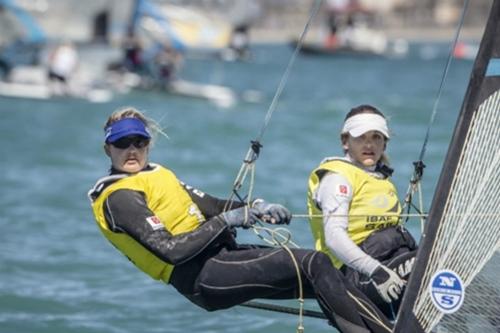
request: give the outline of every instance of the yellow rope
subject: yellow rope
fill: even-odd
[[[387,330],[387,332],[392,332],[392,329],[384,324],[382,320],[379,317],[372,313],[368,307],[366,307],[364,303],[360,301],[357,297],[348,291],[347,290],[347,294],[362,308],[369,314],[372,314],[371,319],[378,323],[380,326]]]
[[[274,228],[263,227],[262,225],[258,226],[255,225],[251,227],[255,233],[260,239],[269,244],[274,246],[278,246],[285,250],[290,256],[293,262],[296,271],[298,283],[299,295],[298,299],[299,305],[299,320],[297,328],[297,333],[301,333],[304,332],[304,328],[303,323],[304,318],[303,314],[304,310],[303,285],[299,265],[296,259],[288,245],[289,243],[296,248],[300,247],[291,240],[292,236],[290,231],[286,228],[282,227]],[[267,233],[271,238],[269,239],[263,236],[261,232]]]
[[[251,227],[258,237],[265,242],[273,246],[278,246],[284,249],[290,256],[293,262],[296,271],[298,283],[299,295],[298,299],[299,305],[299,319],[297,327],[297,333],[304,333],[304,328],[303,322],[304,320],[304,309],[303,286],[301,277],[299,264],[287,244],[290,244],[297,248],[300,247],[291,240],[291,233],[288,229],[281,227],[273,229],[255,225]],[[254,187],[255,175],[255,160],[250,159],[250,153],[249,151],[247,162],[245,162],[241,169],[235,182],[235,189],[238,190],[242,185],[247,176],[250,175],[250,179],[248,193],[246,201],[245,218],[246,222],[248,219],[248,210],[251,205],[252,193]],[[261,235],[261,231],[266,233],[271,237],[269,239]],[[231,203],[225,207],[225,210],[230,210]],[[235,195],[233,191],[231,198],[228,202],[232,203],[232,199]]]
[[[298,279],[299,289],[299,323],[296,332],[301,333],[304,331],[303,320],[304,303],[302,282],[299,265],[287,244],[291,244],[297,248],[301,248],[291,241],[291,232],[287,228],[281,227],[272,229],[270,228],[259,226],[252,226],[252,228],[259,238],[270,244],[281,247],[287,251],[292,259],[295,267]],[[346,291],[347,293],[360,307],[364,309],[367,314],[371,315],[369,319],[374,321],[389,332],[392,332],[391,328],[385,325],[383,321],[361,301],[355,296],[348,291]],[[272,239],[268,239],[260,234],[261,230],[270,235]],[[278,236],[283,240],[278,240]]]

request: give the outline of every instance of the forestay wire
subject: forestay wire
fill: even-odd
[[[279,84],[272,101],[268,109],[267,113],[265,117],[264,123],[260,131],[256,141],[260,141],[261,140],[273,114],[277,107],[278,102],[286,84],[288,80],[289,75],[298,55],[301,48],[306,35],[314,18],[316,17],[322,2],[322,0],[315,0],[313,4],[307,21],[297,43],[293,53],[290,59],[286,69],[283,74]]]
[[[322,0],[314,0],[309,15],[308,19],[301,34],[293,53],[283,74],[280,81],[272,101],[267,111],[263,125],[256,139],[252,141],[249,149],[233,184],[233,189],[229,199],[225,210],[229,209],[235,196],[242,202],[246,201],[248,204],[246,207],[250,206],[252,192],[254,183],[255,163],[259,156],[260,150],[262,147],[261,141],[268,126],[273,113],[276,109],[281,95],[288,80],[289,75],[308,31],[313,20],[319,11]],[[297,332],[303,332],[304,302],[302,281],[301,277],[299,264],[287,244],[289,243],[294,246],[297,246],[291,240],[291,234],[284,235],[279,231],[275,231],[262,227],[253,227],[254,230],[258,236],[265,240],[258,232],[265,231],[271,236],[271,240],[266,240],[275,246],[279,246],[288,252],[294,264],[296,271],[298,283],[299,295],[298,299],[299,303],[298,316],[299,314],[299,322],[297,328]],[[241,197],[238,192],[250,172],[251,178],[248,193],[245,199]]]
[[[262,147],[261,140],[269,124],[272,115],[276,109],[278,101],[284,88],[308,30],[312,21],[317,14],[323,0],[315,0],[312,5],[307,23],[306,23],[280,82],[268,110],[262,127],[256,140],[251,141],[251,145],[248,151],[236,178],[233,185],[233,191],[228,201],[228,205],[225,209],[230,209],[235,195],[242,202],[246,201],[249,208],[251,201],[251,195],[253,188],[255,169],[255,163]],[[299,315],[299,322],[297,328],[298,333],[304,332],[303,320],[304,316],[313,316],[318,314],[313,311],[304,309],[303,287],[299,265],[288,244],[299,247],[291,241],[291,234],[285,228],[278,228],[274,230],[264,227],[254,226],[253,229],[260,238],[272,245],[281,247],[289,254],[294,264],[297,276],[299,293],[299,309],[285,308],[290,311]],[[263,309],[282,312],[283,308],[277,309],[276,306],[264,303],[249,302],[241,305],[249,307],[256,307]],[[248,193],[246,198],[242,198],[238,193],[249,172],[251,176]],[[389,328],[385,327],[375,314],[372,314],[372,320],[377,322],[389,332]],[[365,306],[355,296],[349,293],[349,296],[362,307]],[[260,234],[262,231],[267,232],[271,238],[267,239]]]
[[[443,71],[439,87],[434,102],[432,111],[422,146],[418,161],[414,162],[414,171],[405,197],[403,210],[406,208],[407,214],[405,222],[409,220],[410,211],[412,207],[421,215],[422,229],[425,218],[423,211],[423,202],[421,192],[421,181],[425,165],[423,161],[426,151],[431,129],[434,123],[444,86],[453,57],[453,53],[455,49],[464,23],[465,15],[467,11],[469,0],[464,0],[463,8],[462,10],[460,19],[456,29],[454,39],[448,54],[446,65]],[[413,199],[413,195],[415,192],[419,192],[419,207],[417,207],[412,203]]]
[[[321,5],[322,0],[314,0],[309,15],[308,19],[303,29],[296,46],[285,70],[282,76],[272,101],[267,111],[264,122],[256,139],[251,141],[251,145],[247,153],[235,180],[233,184],[233,193],[231,194],[231,198],[237,196],[240,200],[244,200],[237,192],[243,184],[249,171],[254,172],[254,164],[258,157],[262,146],[261,142],[264,134],[268,126],[272,116],[277,107],[280,98],[289,77],[292,68],[295,62],[306,35],[314,18],[316,17]],[[249,195],[247,200],[250,200]]]

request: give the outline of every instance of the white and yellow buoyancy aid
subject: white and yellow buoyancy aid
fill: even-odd
[[[128,189],[143,192],[149,209],[155,214],[155,221],[159,220],[170,233],[174,235],[191,231],[199,227],[204,218],[196,204],[192,201],[189,195],[183,188],[173,172],[159,165],[151,164],[154,169],[120,178],[106,188],[93,200],[92,205],[97,224],[105,237],[140,269],[155,279],[159,279],[168,283],[174,266],[160,259],[127,234],[112,231],[105,219],[103,206],[107,198],[114,192],[121,189]],[[95,187],[99,189],[99,181]]]
[[[308,188],[308,198],[307,200],[310,226],[314,237],[316,250],[321,251],[329,255],[333,263],[338,268],[344,264],[331,253],[326,245],[324,232],[322,212],[317,206],[314,200],[314,195],[321,181],[321,175],[327,172],[334,172],[339,174],[346,178],[352,187],[352,200],[349,207],[348,228],[347,232],[350,238],[354,243],[359,244],[365,240],[370,234],[377,230],[398,224],[401,210],[396,188],[388,178],[380,179],[371,175],[362,169],[347,161],[339,159],[332,159],[322,164],[312,171],[309,179]]]

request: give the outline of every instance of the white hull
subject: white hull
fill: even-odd
[[[95,103],[102,103],[110,101],[113,97],[113,93],[109,90],[105,89],[82,89],[79,93],[72,92],[65,94],[55,94],[49,85],[44,84],[22,83],[0,82],[0,96],[6,97],[17,98],[44,100],[63,98],[73,98],[86,100]]]
[[[206,84],[202,84],[178,79],[170,83],[167,87],[167,92],[174,94],[188,97],[208,99],[209,100],[220,106],[227,107],[234,105],[238,99],[234,91],[227,87],[218,85]]]
[[[9,97],[21,98],[36,99],[41,99],[43,100],[50,99],[52,96],[50,89],[46,85],[42,85],[19,83],[12,83],[0,82],[0,96]]]

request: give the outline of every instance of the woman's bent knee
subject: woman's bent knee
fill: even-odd
[[[310,276],[314,276],[318,274],[325,275],[331,280],[341,282],[343,275],[339,270],[334,267],[329,257],[325,253],[317,251],[312,251],[304,256],[302,262],[302,266],[306,273]]]

